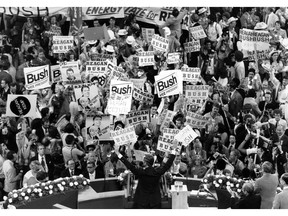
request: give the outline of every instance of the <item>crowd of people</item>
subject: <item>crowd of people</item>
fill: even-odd
[[[288,89],[287,50],[284,42],[287,37],[288,8],[222,8],[201,8],[191,11],[187,8],[173,9],[171,17],[166,20],[165,24],[154,26],[155,32],[169,40],[168,51],[157,51],[142,34],[141,25],[135,14],[131,14],[122,20],[111,17],[107,25],[110,41],[99,40],[87,41],[82,33],[68,53],[53,53],[53,35],[62,35],[61,26],[66,22],[66,17],[54,16],[35,19],[28,17],[22,28],[16,26],[17,16],[7,16],[7,28],[2,31],[3,44],[1,48],[0,75],[1,86],[0,93],[0,110],[1,114],[0,129],[0,168],[1,198],[16,189],[42,181],[81,174],[90,179],[115,177],[128,168],[112,152],[114,148],[114,141],[103,127],[104,122],[112,132],[129,126],[124,115],[116,116],[110,115],[107,107],[110,97],[109,82],[105,76],[90,78],[86,72],[87,62],[95,61],[95,55],[106,54],[122,71],[124,81],[146,78],[141,88],[142,91],[153,96],[153,102],[149,103],[133,96],[130,111],[149,110],[150,122],[139,123],[135,127],[137,142],[119,147],[121,154],[131,163],[140,167],[144,164],[136,160],[134,150],[140,150],[152,155],[154,160],[151,165],[167,161],[168,154],[157,149],[158,137],[163,134],[161,115],[166,109],[176,113],[167,127],[181,130],[188,124],[186,118],[188,111],[209,118],[204,128],[193,128],[198,135],[188,146],[182,146],[168,171],[175,176],[202,178],[208,174],[223,174],[245,179],[256,180],[255,186],[244,186],[250,193],[260,190],[261,208],[284,208],[288,205],[282,203],[283,196],[276,195],[276,188],[282,184],[287,191],[288,153]],[[209,95],[202,104],[190,102],[184,93],[160,98],[155,91],[155,78],[161,71],[178,70],[189,67],[200,68],[200,79],[195,83],[183,82],[183,88],[188,85],[209,85]],[[56,82],[47,88],[27,91],[24,75],[25,68],[46,65],[55,66],[66,62],[78,62],[83,86],[77,93],[72,85],[67,85],[63,82]],[[240,35],[243,29],[269,32],[269,51],[267,55],[251,58],[239,47]],[[8,94],[21,95],[37,95],[38,116],[34,118],[12,117],[5,115]],[[184,15],[189,17],[189,27],[202,26],[207,36],[200,39],[200,51],[188,52],[185,48],[185,44],[194,41],[190,31],[181,27]],[[154,66],[140,66],[132,60],[142,51],[154,51]],[[167,53],[180,53],[179,63],[167,64]],[[94,19],[92,28],[104,25],[101,19]],[[67,70],[67,79],[71,81],[76,80],[71,70]],[[68,122],[59,130],[57,122],[64,119]],[[97,85],[96,95],[93,85]],[[83,26],[88,26],[83,20]]]

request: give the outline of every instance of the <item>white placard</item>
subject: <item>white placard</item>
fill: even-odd
[[[174,53],[168,53],[167,61],[166,59],[167,64],[175,64],[179,63],[180,59],[180,53],[176,52]]]
[[[159,97],[164,97],[173,95],[178,94],[182,94],[183,92],[183,76],[181,71],[179,70],[170,70],[166,71],[161,71],[161,73],[159,75],[155,76],[155,79],[156,89]]]
[[[242,49],[252,51],[256,50],[260,51],[265,50],[269,50],[270,44],[269,45],[270,39],[270,33],[267,31],[259,31],[247,29],[240,29],[239,40],[242,41]]]
[[[54,82],[58,82],[62,81],[62,75],[60,70],[60,66],[58,65],[52,65],[51,68],[51,77],[53,84]]]
[[[134,143],[138,140],[137,139],[135,131],[134,126],[130,126],[116,131],[112,131],[110,132],[111,136],[117,145],[122,145],[129,144],[130,142]]]
[[[196,67],[189,67],[187,68],[183,68],[181,69],[183,76],[183,81],[194,83],[197,83],[198,82],[200,78],[200,74],[201,72],[200,68]]]
[[[200,44],[200,40],[193,40],[193,41],[186,43],[184,43],[184,48],[187,53],[196,52],[200,51],[201,46]]]
[[[74,37],[75,36],[53,36],[53,42],[52,40],[53,45],[52,47],[53,53],[64,53],[68,52],[68,51],[73,49]]]
[[[34,118],[38,115],[36,113],[37,109],[36,104],[37,99],[37,95],[16,95],[8,94],[6,108],[6,116],[13,117],[29,117]]]
[[[78,63],[77,61],[73,62],[64,62],[64,63],[60,65],[60,69],[62,77],[62,80],[67,84],[78,84],[82,82],[79,68]]]
[[[197,128],[202,129],[200,128],[205,128],[205,127],[209,120],[209,117],[205,117],[201,115],[191,112],[188,111],[186,117],[186,121],[185,123],[189,125],[193,128]]]
[[[207,99],[209,90],[209,85],[186,85],[185,88],[185,97],[189,99],[187,100],[191,103],[196,104],[201,104]]]
[[[25,86],[27,90],[31,90],[40,89],[46,88],[51,86],[50,81],[50,70],[49,65],[43,65],[45,66],[34,67],[30,67],[24,68]]]
[[[148,51],[146,52],[141,52],[137,54],[138,58],[138,63],[140,67],[144,66],[148,66],[153,65],[155,64],[154,57],[154,52]]]
[[[174,138],[180,142],[182,142],[182,143],[185,147],[189,145],[191,141],[192,142],[197,136],[198,138],[198,134],[191,128],[192,127],[188,125],[186,126],[176,135],[175,136]]]
[[[166,38],[160,36],[156,34],[155,33],[152,37],[151,45],[152,45],[154,49],[162,52],[166,52],[167,51],[169,47],[169,43],[168,39],[164,39]]]
[[[142,111],[129,112],[126,116],[126,122],[130,125],[135,125],[145,122],[150,123],[151,119],[150,118],[150,111],[148,110],[140,110]]]
[[[143,91],[135,86],[134,85],[133,98],[138,101],[142,101],[146,103],[151,105],[152,103],[153,105],[154,96],[151,94]]]
[[[191,27],[190,30],[189,28],[191,34],[192,34],[193,39],[196,40],[200,39],[205,38],[207,37],[205,32],[202,26],[200,25],[198,26]]]

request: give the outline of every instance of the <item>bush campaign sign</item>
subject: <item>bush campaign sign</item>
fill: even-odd
[[[44,88],[50,87],[50,70],[49,65],[44,65],[44,66],[24,68],[25,86],[27,90],[43,89]]]
[[[53,53],[65,53],[72,49],[73,47],[74,40],[74,36],[53,36],[53,42],[52,40],[53,45],[52,47]]]
[[[181,69],[183,76],[183,81],[194,83],[197,83],[199,81],[200,77],[200,68],[196,67],[189,67],[187,68],[181,68]]]
[[[169,42],[167,38],[166,40],[165,38],[160,36],[156,34],[155,33],[152,37],[151,45],[152,45],[154,50],[159,50],[157,51],[165,52],[167,51],[169,46]]]
[[[155,76],[156,89],[159,97],[164,97],[173,95],[178,94],[183,92],[183,76],[180,70],[169,70],[167,71],[161,71],[161,73],[159,75]]]
[[[184,44],[184,48],[187,53],[196,52],[200,51],[201,46],[200,44],[200,40],[193,40],[193,41],[185,43]]]

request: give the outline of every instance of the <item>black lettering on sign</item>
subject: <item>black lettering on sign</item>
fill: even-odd
[[[31,105],[29,101],[26,97],[20,96],[18,97],[12,101],[11,101],[10,105],[10,109],[15,115],[19,116],[23,115],[23,116],[27,115],[30,111],[31,109]]]

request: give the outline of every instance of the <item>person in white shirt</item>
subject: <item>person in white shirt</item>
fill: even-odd
[[[273,30],[275,26],[276,21],[280,21],[279,20],[278,16],[274,13],[274,11],[272,7],[268,7],[266,10],[267,13],[265,18],[265,22],[268,26],[268,30]]]
[[[278,100],[280,104],[280,110],[282,110],[282,114],[283,114],[287,122],[288,120],[288,78],[286,77],[284,77],[282,83],[283,83],[283,87],[284,87],[282,91],[279,92],[278,96]]]
[[[40,169],[41,165],[39,161],[35,160],[33,161],[31,161],[30,166],[29,164],[30,170],[24,175],[23,180],[23,186],[28,186],[33,185],[39,182],[37,180],[36,178],[36,175],[39,170],[40,172]]]
[[[275,109],[273,112],[273,114],[274,118],[269,119],[268,122],[276,127],[274,128],[276,129],[278,125],[282,125],[284,128],[284,132],[287,128],[287,121],[283,119],[282,118],[282,113],[280,109]]]

